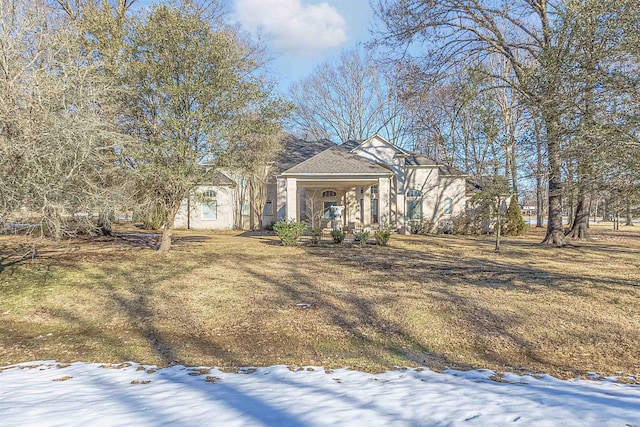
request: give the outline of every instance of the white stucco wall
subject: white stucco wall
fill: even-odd
[[[375,162],[384,164],[391,168],[391,169],[396,176],[398,183],[398,192],[403,193],[404,184],[403,176],[404,158],[396,156],[402,152],[376,136],[365,142],[355,149],[354,153]]]
[[[203,219],[202,214],[202,203],[191,200],[190,205],[190,229],[227,230],[234,229],[234,205],[233,188],[226,186],[199,186],[197,191],[201,193],[208,191],[213,191],[216,193],[217,211],[217,219]],[[182,203],[176,216],[174,223],[174,228],[187,228],[187,207],[188,201],[185,199]]]
[[[466,181],[464,178],[454,177],[441,177],[439,180],[440,184],[441,194],[440,198],[443,201],[448,198],[452,200],[452,211],[451,215],[444,215],[442,212],[442,205],[440,208],[440,219],[444,219],[461,214],[465,211],[466,203],[468,198],[466,195]]]
[[[422,191],[422,210],[423,218],[431,220],[435,222],[460,214],[464,211],[467,198],[465,195],[466,186],[464,177],[444,177],[438,176],[438,167],[406,168],[406,184],[405,191],[414,190],[418,190]],[[448,216],[443,213],[444,203],[446,199],[451,199],[452,203],[452,211]],[[407,201],[412,200],[407,197]]]
[[[265,204],[265,212],[263,212],[263,228],[277,222],[278,198],[277,188],[277,184],[275,179],[270,179],[267,185],[266,197],[266,201],[271,203],[271,213],[266,212],[267,207]]]

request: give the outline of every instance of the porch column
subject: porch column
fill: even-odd
[[[359,205],[358,201],[359,201],[358,197],[357,187],[347,189],[346,196],[347,202],[347,206],[346,210],[347,210],[345,217],[347,222],[347,227],[351,223],[356,223],[356,212]]]
[[[286,178],[286,220],[291,220],[298,221],[297,215],[298,211],[298,199],[297,182],[296,178]]]
[[[363,212],[361,212],[361,220],[365,229],[371,226],[371,186],[364,186],[363,205]]]
[[[397,222],[397,227],[399,232],[403,234],[410,234],[410,231],[406,224],[406,200],[404,194],[397,194],[397,216],[396,214]]]
[[[287,182],[286,178],[282,178],[278,177],[277,179],[276,196],[275,194],[276,203],[275,220],[278,221],[286,219],[286,208],[287,196],[286,192],[287,188]]]
[[[379,217],[379,224],[389,223],[390,219],[390,177],[379,177],[378,191]]]

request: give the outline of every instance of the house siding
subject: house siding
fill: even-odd
[[[198,186],[197,191],[201,193],[208,191],[213,191],[216,193],[217,215],[217,219],[203,219],[202,214],[202,203],[191,200],[191,202],[184,200],[179,209],[174,222],[174,228],[187,228],[189,222],[190,229],[229,230],[234,228],[234,188],[226,186]],[[187,206],[190,205],[190,219],[187,218]]]
[[[353,158],[359,156],[376,163],[373,167],[378,168],[376,177],[369,180],[367,174],[305,172],[294,173],[280,170],[285,176],[272,174],[267,184],[266,201],[270,202],[271,210],[263,214],[261,226],[266,227],[289,216],[304,220],[305,214],[305,195],[308,187],[316,191],[335,187],[339,199],[346,207],[344,214],[345,226],[352,228],[359,224],[369,226],[372,219],[368,213],[371,208],[370,191],[371,185],[378,185],[378,223],[387,222],[400,232],[407,232],[408,204],[417,200],[407,196],[409,190],[421,190],[420,205],[422,218],[437,223],[464,212],[468,198],[466,194],[466,176],[450,168],[446,170],[435,162],[416,153],[406,152],[388,143],[379,136],[375,136],[348,152],[347,166],[355,162]],[[241,215],[242,201],[248,199],[247,188],[241,184],[245,181],[241,175],[227,172],[230,185],[200,186],[197,191],[214,190],[217,194],[217,219],[211,220],[202,218],[201,203],[191,203],[190,228],[219,230],[238,229],[248,229],[251,224],[249,215]],[[176,228],[187,228],[187,201],[183,201],[175,221]],[[314,155],[310,158],[300,158],[301,163],[313,164],[313,156],[331,157],[335,163],[341,160],[334,154],[340,150],[331,148]],[[451,199],[451,213],[445,214],[443,209],[446,199]],[[298,202],[296,207],[287,206],[287,199]],[[352,185],[345,185],[350,179],[354,180]],[[320,184],[326,179],[326,188]],[[321,225],[326,227],[327,221],[323,220]],[[291,182],[287,186],[287,177]]]

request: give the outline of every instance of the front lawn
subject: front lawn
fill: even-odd
[[[640,309],[640,227],[628,227],[616,232],[593,226],[594,239],[561,249],[537,245],[543,234],[535,229],[526,237],[504,239],[501,254],[494,253],[491,237],[469,238],[450,236],[392,236],[391,246],[346,247],[333,245],[282,247],[272,235],[177,231],[173,252],[163,256],[152,250],[153,236],[129,234],[117,239],[71,240],[58,245],[37,241],[38,255],[33,259],[5,258],[8,253],[19,253],[32,243],[24,237],[0,236],[0,302],[0,364],[39,360],[110,362],[134,361],[139,363],[217,366],[319,365],[377,371],[397,366],[472,367],[508,371],[546,372],[566,378],[594,371],[603,374],[640,374]]]

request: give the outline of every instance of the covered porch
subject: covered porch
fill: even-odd
[[[392,195],[392,175],[388,172],[381,174],[373,174],[369,176],[356,175],[352,176],[319,175],[313,176],[283,176],[278,179],[278,194],[284,196],[279,201],[278,211],[283,213],[283,219],[306,222],[310,228],[333,228],[334,222],[331,212],[331,206],[344,206],[344,210],[341,216],[340,223],[335,225],[344,230],[367,229],[374,227],[379,224],[389,224],[393,221],[391,217]]]

